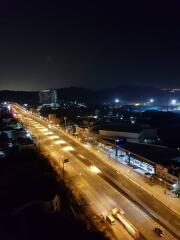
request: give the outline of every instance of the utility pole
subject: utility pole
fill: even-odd
[[[116,118],[118,118],[118,110],[117,112],[118,107],[119,99],[115,99],[115,103],[116,113]]]
[[[64,117],[64,122],[65,128],[66,130],[67,122],[67,117]]]
[[[118,147],[119,139],[117,137],[115,140],[115,156],[116,162],[117,164],[118,154]]]
[[[128,165],[130,165],[131,154],[132,153],[128,152]]]
[[[64,176],[65,170],[64,172],[65,163],[68,163],[69,161],[69,159],[64,159],[63,162],[63,182],[64,180]]]

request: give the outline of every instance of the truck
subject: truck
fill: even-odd
[[[122,209],[118,208],[114,208],[113,210],[112,208],[112,214],[115,218],[121,222],[121,223],[126,229],[135,239],[139,238],[140,234],[139,230],[132,224],[125,214],[125,213]]]

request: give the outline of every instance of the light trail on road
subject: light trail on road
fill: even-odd
[[[94,171],[96,172],[90,171],[90,166],[94,166],[99,169],[99,159],[95,162],[89,154],[86,149],[82,149],[73,142],[63,133],[58,129],[54,127],[51,127],[51,131],[52,137],[50,137],[46,134],[49,129],[49,123],[34,115],[30,113],[25,112],[24,119],[24,123],[26,123],[25,118],[33,120],[27,122],[34,127],[29,126],[29,131],[30,129],[33,135],[38,136],[38,134],[42,134],[41,146],[52,155],[55,154],[55,159],[59,159],[59,156],[62,155],[71,159],[70,163],[68,167],[69,173],[67,172],[69,176],[71,168],[71,174],[76,174],[76,170],[81,173],[80,177],[81,181],[86,182],[86,195],[89,201],[96,205],[97,209],[104,215],[107,215],[109,211],[113,208],[118,206],[124,209],[134,224],[135,224],[146,239],[159,239],[159,237],[153,232],[153,228],[159,224],[142,210],[128,199],[119,191],[114,186],[114,185],[107,180],[107,176],[114,179],[115,175],[109,175],[110,173],[106,174],[107,170],[101,167],[100,172]],[[172,235],[161,226],[165,234],[164,239],[175,239]],[[115,232],[117,231],[119,235],[118,229],[120,224],[116,224],[117,226],[113,226]],[[19,108],[15,110],[22,112],[21,115],[23,115],[23,110]],[[57,164],[61,165],[63,159],[61,159],[61,163],[57,160]],[[128,239],[132,238],[128,234],[129,238],[123,238]],[[126,231],[122,228],[125,233]],[[23,122],[23,117],[21,119]]]

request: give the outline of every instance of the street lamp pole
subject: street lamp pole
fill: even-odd
[[[132,153],[128,152],[128,165],[130,165],[131,161],[131,154]]]
[[[175,106],[177,102],[176,99],[172,99],[171,102],[172,107],[171,108],[173,111],[173,106]]]
[[[119,101],[119,99],[115,99],[116,109],[116,119],[118,116],[117,109]]]
[[[116,162],[117,164],[118,156],[118,147],[119,139],[117,137],[115,140],[115,156]]]
[[[64,172],[65,163],[68,163],[69,161],[69,159],[64,159],[63,162],[63,182],[64,180],[64,176],[65,170]]]
[[[67,122],[67,117],[64,117],[64,120],[65,128],[66,130]]]

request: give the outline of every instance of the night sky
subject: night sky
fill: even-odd
[[[152,86],[157,87],[180,87],[180,1],[163,1],[159,0],[153,1],[120,1],[86,1],[60,1],[27,1],[5,0],[0,2],[0,89],[21,90],[35,90],[51,88],[59,88],[73,86],[83,87],[96,89],[97,88],[125,85]]]

